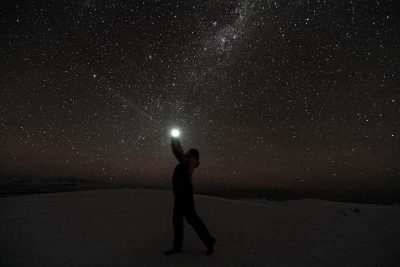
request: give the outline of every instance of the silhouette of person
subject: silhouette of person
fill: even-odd
[[[192,174],[195,168],[199,167],[199,151],[192,148],[185,154],[178,139],[172,137],[171,140],[172,150],[179,163],[175,168],[173,174],[172,181],[174,197],[173,222],[174,236],[173,248],[165,252],[165,255],[170,255],[182,252],[183,242],[183,219],[185,218],[188,223],[192,226],[207,249],[207,255],[212,255],[216,240],[210,234],[203,222],[197,214],[195,209],[193,195]]]

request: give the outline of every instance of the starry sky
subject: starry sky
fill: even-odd
[[[180,127],[184,149],[194,147],[200,150],[200,166],[194,174],[194,181],[199,185],[259,188],[267,187],[308,188],[360,187],[372,189],[399,187],[400,173],[400,17],[400,6],[395,0],[311,1],[288,0],[188,1],[109,1],[101,0],[15,1],[2,1],[0,12],[0,175],[74,176],[145,185],[169,185],[175,162],[167,135],[172,127]]]

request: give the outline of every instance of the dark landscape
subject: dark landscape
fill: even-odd
[[[343,202],[378,204],[400,204],[400,191],[396,188],[384,190],[386,191],[378,190],[374,191],[370,189],[360,190],[361,189],[313,190],[306,190],[282,188],[250,189],[230,188],[229,190],[222,187],[215,187],[211,190],[206,185],[194,191],[199,194],[226,198],[231,199],[260,199],[274,201],[281,201],[305,199],[316,199]],[[51,177],[46,178],[34,176],[29,176],[22,178],[14,177],[0,178],[0,196],[14,196],[30,194],[47,193],[53,193],[71,191],[93,190],[106,189],[153,189],[170,190],[170,186],[150,186],[114,183],[109,181],[85,179],[74,177],[67,177],[55,179]]]

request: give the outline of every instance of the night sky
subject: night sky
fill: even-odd
[[[261,188],[265,187],[354,188],[359,187],[373,189],[389,188],[400,185],[400,5],[395,1],[336,1],[245,1],[107,1],[99,0],[17,1],[5,0],[0,5],[0,175],[74,176],[137,184],[168,185],[176,162],[169,144],[168,135],[172,126],[181,128],[183,148],[196,147],[200,152],[200,166],[193,175],[196,185]]]

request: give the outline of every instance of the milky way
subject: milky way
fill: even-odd
[[[182,142],[186,148],[195,147],[200,150],[201,166],[196,172],[195,181],[200,185],[231,187],[350,188],[387,188],[399,186],[400,167],[399,126],[399,72],[400,68],[399,5],[393,1],[215,1],[37,1],[25,2],[5,1],[1,9],[0,70],[0,117],[0,175],[78,176],[85,178],[97,178],[136,184],[168,185],[175,162],[168,143],[168,132],[173,126],[182,129]]]

